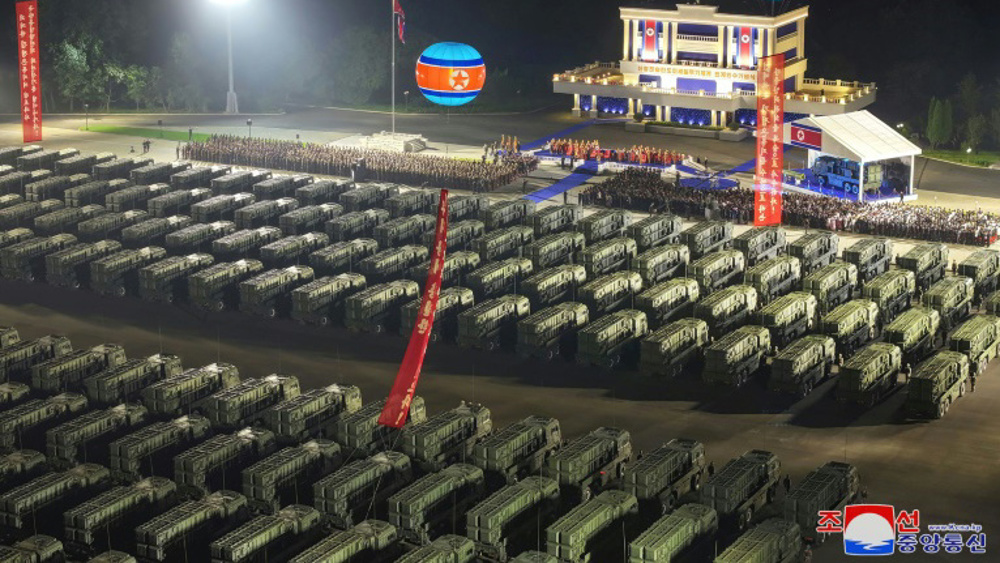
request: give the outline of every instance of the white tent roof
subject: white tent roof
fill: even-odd
[[[922,153],[920,148],[866,110],[842,114],[810,117],[793,122],[820,128],[823,133],[823,152],[859,162],[871,162],[888,159],[914,156]]]

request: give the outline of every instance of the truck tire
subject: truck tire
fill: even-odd
[[[225,304],[222,300],[218,300],[213,303],[213,310],[216,312],[222,312],[225,308]]]
[[[275,307],[271,307],[267,309],[266,308],[265,315],[266,317],[271,318],[276,318],[277,314],[276,308]]]
[[[800,388],[800,397],[805,398],[812,392],[813,386],[812,382],[804,382]]]
[[[377,334],[383,333],[385,329],[383,325],[379,323],[374,325],[372,331]]]
[[[318,324],[321,326],[328,326],[330,321],[328,316],[323,315],[325,316],[320,316],[318,320]]]
[[[125,297],[126,295],[126,290],[124,286],[119,286],[121,287],[116,288],[114,292],[114,294],[118,296],[119,297]]]
[[[944,414],[946,413],[946,409],[943,400],[942,402],[938,404],[938,406],[936,414],[936,418],[939,419],[943,418]]]
[[[78,290],[81,288],[81,283],[78,281],[73,281],[70,285],[71,289]]]
[[[172,294],[169,294],[165,297],[164,302],[172,304],[174,301],[174,297]]]
[[[966,384],[964,381],[960,384],[959,391],[959,397],[965,396],[964,395],[966,391]]]

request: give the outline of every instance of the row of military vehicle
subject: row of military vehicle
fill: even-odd
[[[79,501],[81,492],[99,493],[113,482],[124,483],[64,513],[65,539],[79,550],[104,548],[104,533],[127,522],[142,521],[137,515],[166,509],[183,495],[214,493],[171,510],[131,533],[116,529],[111,547],[125,549],[134,537],[141,557],[169,561],[168,553],[178,554],[192,529],[231,516],[244,505],[263,515],[289,517],[284,500],[309,498],[296,488],[301,481],[314,482],[314,506],[294,506],[294,514],[327,514],[335,526],[348,530],[361,522],[375,502],[401,537],[415,544],[427,544],[447,526],[456,496],[469,506],[467,533],[478,552],[502,559],[510,543],[505,540],[532,508],[545,508],[547,550],[560,560],[579,561],[595,544],[600,531],[632,511],[647,514],[647,523],[678,506],[688,494],[704,506],[684,508],[679,514],[700,513],[708,527],[688,538],[685,533],[663,546],[660,532],[635,538],[652,562],[681,551],[729,521],[742,530],[774,495],[781,466],[772,453],[755,451],[733,461],[708,479],[703,445],[690,440],[674,440],[631,463],[632,449],[628,432],[605,427],[563,445],[557,420],[533,416],[493,434],[488,408],[467,404],[428,419],[419,398],[412,406],[410,423],[395,440],[381,434],[375,422],[383,403],[362,406],[356,387],[334,386],[291,397],[261,416],[248,413],[257,402],[208,411],[210,422],[196,414],[150,424],[144,407],[125,404],[67,419],[50,416],[40,424],[47,427],[49,461],[61,471],[28,481],[45,457],[23,449],[7,457],[0,474],[11,492],[0,495],[4,526],[15,531],[26,531],[28,514],[38,516]],[[836,507],[850,500],[858,489],[855,469],[834,462],[807,477],[801,495],[791,494],[784,507],[785,517],[797,522],[794,530],[813,537],[817,507]],[[192,395],[178,396],[176,391],[195,375],[220,372],[220,366],[209,366],[163,379],[140,391],[150,407],[172,417]],[[228,562],[228,545],[268,544],[286,532],[262,539],[249,523],[218,541],[212,557]],[[308,426],[330,412],[336,412],[333,443],[318,437]],[[337,466],[340,445],[371,457],[344,465],[319,481],[308,481]],[[239,479],[239,469],[251,464],[243,473],[244,497],[225,490],[226,479]],[[174,482],[152,475],[173,454]],[[90,461],[101,461],[96,443],[109,444],[109,470]],[[235,390],[261,388],[244,382],[214,396],[249,394]],[[284,438],[308,440],[273,453]],[[8,347],[18,345],[16,332],[4,330]],[[284,381],[286,395],[297,395],[293,378]],[[48,399],[50,405],[67,402],[70,392]],[[43,520],[43,531],[60,525],[58,518]],[[400,452],[378,452],[389,443],[398,443]],[[236,432],[210,437],[210,427]],[[449,465],[460,456],[476,465]],[[240,428],[255,419],[263,423],[259,428]],[[819,481],[826,488],[818,494],[812,481]],[[658,521],[651,530],[673,526]],[[427,473],[413,482],[416,469]],[[11,392],[9,402],[24,400]],[[607,491],[590,500],[591,492]]]

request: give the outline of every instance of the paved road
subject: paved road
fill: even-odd
[[[804,401],[793,402],[754,386],[738,393],[714,391],[689,378],[673,381],[643,378],[628,372],[607,373],[559,362],[520,361],[510,354],[468,353],[450,345],[432,345],[419,388],[433,414],[467,399],[488,405],[499,428],[533,413],[557,416],[569,438],[604,424],[630,429],[636,447],[648,450],[673,437],[686,436],[702,440],[717,468],[749,448],[774,450],[795,483],[812,469],[830,460],[845,460],[857,464],[870,491],[869,501],[920,509],[923,523],[978,522],[994,535],[1000,527],[1000,468],[997,464],[1000,439],[995,415],[1000,409],[1000,369],[994,365],[972,393],[961,399],[944,419],[928,423],[907,423],[898,412],[903,396],[899,393],[869,412],[857,413],[837,405],[831,398],[832,381]],[[183,310],[128,299],[116,300],[79,292],[0,282],[0,324],[16,326],[27,339],[54,332],[70,335],[76,348],[117,341],[134,357],[163,351],[181,355],[187,367],[223,360],[236,364],[245,378],[279,372],[298,376],[306,389],[341,381],[359,386],[368,401],[386,395],[406,344],[400,337],[353,335],[341,329],[313,329],[286,321],[254,320],[234,312],[203,319]],[[819,549],[814,561],[841,561],[837,543]]]

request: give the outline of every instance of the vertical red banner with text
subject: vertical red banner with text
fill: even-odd
[[[388,398],[377,423],[385,426],[400,428],[406,423],[408,412],[415,392],[433,325],[440,292],[442,273],[446,256],[448,219],[447,190],[441,190],[434,241],[427,281],[417,317],[403,360]]]
[[[754,217],[754,226],[780,225],[782,217],[781,191],[783,178],[784,60],[783,54],[760,58],[757,77],[757,139]]]
[[[42,141],[42,111],[41,98],[39,35],[37,0],[26,0],[16,2],[17,43],[19,58],[22,124],[23,130],[23,143]]]

